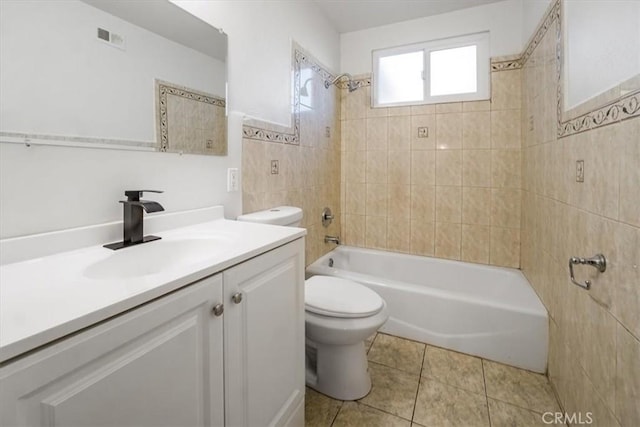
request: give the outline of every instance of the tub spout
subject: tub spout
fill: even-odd
[[[340,242],[339,236],[331,236],[325,235],[324,240],[325,243],[334,243],[339,246]]]

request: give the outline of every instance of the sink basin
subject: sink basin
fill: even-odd
[[[84,271],[84,276],[88,278],[105,280],[112,279],[123,279],[158,274],[181,265],[189,265],[210,257],[222,252],[231,240],[226,236],[185,239],[163,239],[122,249],[112,253],[107,257],[88,266]]]

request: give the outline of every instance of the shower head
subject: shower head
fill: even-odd
[[[327,87],[327,89],[332,85],[337,83],[344,77],[348,78],[347,85],[349,92],[351,92],[355,91],[359,87],[357,83],[353,80],[351,75],[347,73],[343,73],[336,77],[331,81],[327,80],[324,83],[326,89]]]

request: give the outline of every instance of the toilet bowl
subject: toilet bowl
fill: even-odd
[[[365,286],[349,280],[326,276],[311,276],[305,283],[306,381],[308,386],[322,393],[339,400],[354,400],[364,397],[371,390],[371,385],[364,341],[382,326],[389,316],[385,301],[376,293]],[[299,226],[302,219],[302,210],[296,207],[280,206],[272,209],[239,216],[238,220],[276,225]]]
[[[327,276],[312,276],[305,282],[305,328],[307,348],[306,355],[306,382],[308,386],[324,394],[340,400],[354,400],[364,397],[371,390],[371,385],[364,341],[382,326],[389,316],[385,302],[378,294],[366,287],[353,281]]]

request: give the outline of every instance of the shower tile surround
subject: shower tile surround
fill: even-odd
[[[308,229],[307,265],[331,248],[321,243],[324,230],[315,219],[320,208],[313,205],[324,196],[341,221],[341,237],[346,244],[521,268],[550,313],[550,348],[548,376],[565,413],[593,413],[594,425],[630,427],[640,425],[640,273],[640,123],[639,92],[632,92],[618,101],[603,106],[592,101],[581,107],[577,118],[565,121],[559,118],[558,42],[560,2],[554,1],[522,55],[492,59],[492,101],[374,109],[369,108],[370,76],[360,76],[356,92],[341,91],[341,111],[324,109],[325,121],[332,122],[330,143],[325,140],[321,113],[301,115],[297,132],[258,123],[246,126],[243,150],[243,193],[245,213],[285,203],[303,205]],[[591,279],[594,285],[586,292],[569,282],[567,263],[570,256],[589,256],[602,251],[609,262],[604,275],[586,267],[576,268],[578,280]],[[289,174],[296,179],[289,181],[268,174],[269,159],[289,152]],[[489,400],[489,410],[505,409],[504,416],[525,417],[522,407],[506,411],[503,402]],[[584,159],[585,182],[575,182],[575,162]],[[337,413],[340,405],[325,401],[328,409]],[[342,410],[353,412],[362,406],[344,405]],[[368,420],[371,410],[354,415]],[[332,165],[332,173],[318,165]],[[314,88],[321,81],[314,73]],[[342,124],[340,143],[335,139]]]
[[[306,249],[306,261],[307,265],[334,248],[335,244],[324,244],[324,235],[340,235],[340,151],[339,90],[334,86],[326,89],[323,82],[333,75],[301,47],[294,44],[292,66],[294,101],[292,117],[292,126],[288,128],[255,120],[247,120],[243,128],[242,171],[243,212],[247,213],[280,205],[290,205],[302,207],[304,216],[301,226],[307,228]],[[328,229],[321,225],[321,212],[324,207],[330,207],[336,217]],[[277,174],[271,173],[271,160],[278,160],[279,170]],[[302,87],[309,96],[301,96]]]
[[[562,105],[559,75],[560,67],[561,2],[555,1],[520,60],[522,71],[522,197],[521,261],[522,270],[550,312],[550,349],[548,375],[566,412],[593,412],[594,425],[631,427],[640,425],[640,260],[640,92],[636,91],[603,106],[596,100],[577,109],[579,116],[571,120],[562,120],[560,110]],[[600,274],[590,267],[579,266],[576,270],[577,280],[592,280],[591,290],[586,291],[572,284],[568,278],[568,260],[570,256],[589,257],[600,251],[607,256],[607,271]],[[584,161],[584,182],[576,182],[576,163],[579,159]]]
[[[521,158],[521,69],[492,72],[492,100],[403,107],[370,108],[370,76],[361,76],[357,79],[362,88],[351,93],[343,89],[341,110],[342,132],[342,238],[349,245],[517,268],[520,264]]]

